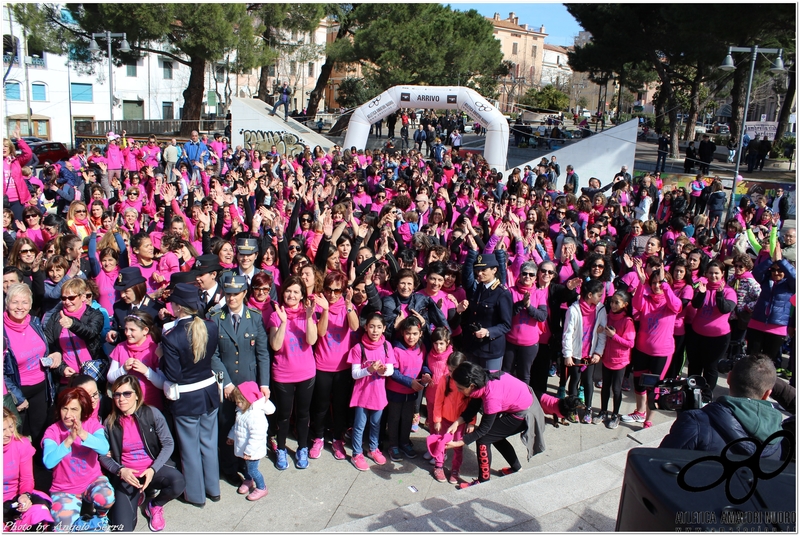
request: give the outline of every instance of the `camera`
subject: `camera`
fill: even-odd
[[[641,374],[641,384],[645,389],[654,394],[647,396],[651,407],[661,410],[673,410],[678,411],[685,410],[700,409],[712,401],[712,391],[703,377],[699,376],[690,376],[686,378],[661,380],[658,374]]]
[[[718,372],[726,374],[730,372],[734,366],[737,361],[747,357],[746,353],[742,352],[739,352],[735,354],[731,354],[724,358],[719,360],[717,365]]]

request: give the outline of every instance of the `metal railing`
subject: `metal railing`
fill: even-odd
[[[75,136],[104,136],[111,131],[119,134],[124,130],[132,137],[148,136],[152,134],[158,136],[177,136],[184,121],[178,120],[117,120],[111,121],[105,120],[103,121],[75,121]],[[199,132],[206,133],[223,132],[227,123],[224,118],[200,119]],[[197,121],[185,121],[195,123]]]

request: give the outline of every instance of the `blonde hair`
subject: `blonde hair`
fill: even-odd
[[[69,221],[75,221],[75,212],[78,207],[83,207],[86,211],[86,218],[89,218],[88,209],[87,205],[83,201],[77,200],[71,203],[68,210],[67,219]]]
[[[26,283],[16,283],[11,285],[10,285],[6,293],[5,304],[7,309],[9,305],[13,298],[20,294],[27,296],[32,307],[33,295],[31,290]]]
[[[71,290],[77,295],[82,295],[87,293],[88,288],[85,281],[79,278],[72,278],[64,283],[61,289],[61,294],[64,295],[64,292]]]
[[[242,413],[246,412],[251,408],[251,404],[242,393],[237,386],[234,386],[234,389],[232,393],[232,400],[235,404],[242,403],[244,406]]]
[[[198,316],[198,311],[186,307],[178,304],[178,308],[185,315],[190,316],[194,316],[193,320],[187,324],[186,328],[188,340],[191,345],[195,365],[206,356],[208,337],[207,328],[204,321]]]
[[[7,407],[3,407],[3,418],[4,422],[8,419],[13,420],[13,429],[12,433],[14,438],[18,439],[18,440],[22,438],[19,432],[19,427],[20,423],[18,417]]]

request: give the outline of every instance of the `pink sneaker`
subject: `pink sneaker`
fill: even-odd
[[[652,427],[653,423],[650,421],[645,421],[643,425],[643,429],[646,429]]]
[[[447,479],[444,472],[443,467],[436,467],[433,472],[433,478],[440,482],[445,482]]]
[[[309,457],[312,459],[317,459],[321,457],[321,453],[324,447],[324,440],[320,438],[315,438],[313,442],[309,452]]]
[[[267,495],[268,493],[268,488],[266,487],[263,489],[255,489],[245,498],[250,501],[255,501]]]
[[[368,471],[369,467],[363,454],[357,454],[352,456],[351,462],[358,470],[363,471]]]
[[[346,455],[344,447],[344,442],[341,440],[334,440],[332,443],[332,447],[334,458],[337,460],[346,460]]]
[[[247,479],[240,486],[237,491],[237,493],[242,495],[247,494],[256,489],[255,484],[253,480]]]
[[[366,451],[365,456],[371,459],[378,465],[384,465],[386,462],[386,458],[379,449],[372,451]]]
[[[146,515],[148,518],[149,527],[152,531],[157,532],[162,531],[165,527],[165,522],[163,516],[163,507],[154,506],[150,500],[145,510]]]

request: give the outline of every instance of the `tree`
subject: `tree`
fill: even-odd
[[[354,108],[376,96],[380,91],[370,88],[363,78],[347,77],[339,84],[338,89],[337,103],[341,106],[347,108]]]
[[[82,51],[87,50],[90,34],[107,31],[126,33],[132,52],[125,54],[112,47],[113,58],[118,64],[135,58],[144,51],[158,53],[190,68],[189,84],[183,93],[184,103],[180,135],[188,136],[192,130],[198,129],[202,110],[206,64],[222,59],[233,50],[239,51],[234,69],[250,69],[260,57],[261,43],[255,39],[253,21],[247,14],[245,4],[150,4],[146,3],[122,4],[87,4],[65,5],[78,27],[73,29],[64,23],[57,8],[50,8],[48,22],[53,29],[67,29],[72,32],[71,45]]]
[[[520,100],[520,104],[549,111],[556,112],[567,110],[569,105],[569,96],[551,85],[540,89],[530,88]]]

